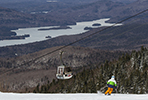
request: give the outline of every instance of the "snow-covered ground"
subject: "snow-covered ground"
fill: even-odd
[[[138,94],[112,94],[111,96],[107,96],[101,93],[91,94],[86,94],[88,93],[82,94],[77,93],[79,94],[35,94],[31,93],[27,94],[23,94],[9,93],[0,93],[0,100],[148,100],[148,94],[136,95]]]

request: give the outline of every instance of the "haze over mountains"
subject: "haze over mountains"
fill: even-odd
[[[129,4],[125,4],[120,2],[115,2],[108,0],[100,0],[95,2],[78,4],[76,2],[74,3],[54,3],[56,2],[50,3],[39,3],[37,4],[41,6],[34,5],[30,3],[29,7],[24,7],[27,5],[25,5],[21,7],[19,3],[19,6],[14,4],[16,8],[16,10],[9,9],[12,7],[6,8],[0,8],[1,10],[1,14],[0,19],[1,23],[0,28],[1,30],[0,35],[2,38],[6,38],[12,36],[10,35],[15,35],[15,33],[11,33],[10,30],[15,29],[22,27],[34,27],[38,26],[57,25],[61,25],[59,26],[65,25],[74,24],[79,21],[84,21],[93,20],[101,18],[110,18],[110,22],[116,22],[120,20],[124,19],[137,13],[143,10],[145,10],[148,4],[148,1],[143,0],[139,0],[135,2]],[[3,48],[0,49],[2,57],[15,56],[13,52],[14,52],[14,48],[17,53],[22,55],[25,54],[30,53],[51,47],[56,46],[65,45],[79,39],[87,34],[91,34],[98,29],[91,31],[90,31],[85,34],[78,35],[74,36],[57,37],[57,38],[37,43],[33,43],[34,47],[30,46],[33,44],[29,44],[20,46],[7,47]],[[144,37],[139,38],[141,42],[137,43],[136,39],[134,39],[135,41],[131,44],[130,40],[133,40],[133,35],[128,33],[127,31],[128,36],[128,40],[126,40],[127,38],[122,38],[125,36],[123,36],[119,38],[117,37],[113,40],[111,40],[115,42],[110,42],[111,44],[109,45],[104,38],[99,39],[99,38],[94,41],[92,37],[91,41],[92,40],[89,44],[85,42],[79,44],[79,43],[75,44],[78,46],[83,45],[83,46],[92,47],[103,49],[115,50],[120,49],[120,50],[124,48],[126,50],[137,49],[142,45],[147,45],[147,41],[146,37],[147,29],[143,27],[147,26],[146,24],[140,29],[143,29],[142,33],[146,35],[140,35]],[[126,25],[131,21],[129,25],[131,28],[135,28],[137,26],[147,22],[148,21],[148,17],[146,16],[147,12],[142,15],[135,17],[135,19],[129,20],[125,22],[124,21],[125,26],[120,27],[116,30],[120,30],[124,28],[125,29],[119,32],[122,33],[129,29]],[[48,13],[43,13],[29,14],[33,11],[37,12],[40,11],[48,11]],[[23,12],[19,12],[18,8],[23,10]],[[101,40],[103,44],[102,45],[98,44]],[[8,56],[6,52],[12,52]],[[24,53],[24,48],[28,48]],[[106,39],[109,35],[105,35]],[[111,33],[110,32],[109,30],[107,34]],[[118,42],[120,39],[120,45]],[[24,12],[29,12],[27,13],[22,13]],[[136,30],[131,30],[134,31]],[[125,45],[122,44],[127,44]]]

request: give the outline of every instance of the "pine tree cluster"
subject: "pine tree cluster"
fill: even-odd
[[[112,75],[115,75],[115,79],[117,82],[117,92],[120,93],[142,94],[148,93],[148,49],[143,47],[142,46],[140,51],[133,51],[129,54],[125,54],[121,56],[118,60],[115,60],[111,62],[107,61],[103,64],[101,66],[97,66],[95,69],[92,65],[89,69],[85,69],[81,72],[73,76],[73,78],[69,80],[54,80],[49,84],[41,86],[37,86],[35,90],[32,92],[36,93],[40,92],[41,93],[95,93],[98,91],[105,92],[107,88],[106,82],[110,79]]]

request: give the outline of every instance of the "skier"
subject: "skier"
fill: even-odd
[[[117,88],[117,86],[116,82],[114,78],[115,78],[114,75],[113,75],[109,81],[108,79],[107,86],[108,84],[108,89],[105,93],[105,95],[108,95],[106,94],[111,95],[112,92],[114,87]]]

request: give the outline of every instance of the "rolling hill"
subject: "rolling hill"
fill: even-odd
[[[43,2],[43,3],[31,1],[19,3],[9,3],[1,4],[1,6],[6,7],[8,8],[0,8],[0,15],[1,13],[0,20],[1,23],[0,28],[0,34],[1,38],[8,38],[12,35],[15,35],[15,33],[11,33],[10,30],[15,29],[22,27],[34,27],[41,26],[60,25],[67,25],[76,24],[76,22],[82,21],[95,20],[101,18],[110,18],[112,19],[108,22],[116,22],[127,17],[135,14],[143,10],[147,7],[148,2],[146,1],[138,1],[128,4],[124,4],[124,3],[107,0],[97,0],[99,1],[93,0],[95,1],[90,1],[92,2],[78,4],[78,2],[73,3],[65,2],[60,1],[56,3],[51,3]],[[143,19],[138,20],[140,21],[144,21],[146,22],[148,18],[146,17]],[[28,12],[29,13],[24,13],[24,12]],[[35,14],[30,14],[30,13],[34,13]],[[14,9],[16,10],[11,10]]]

